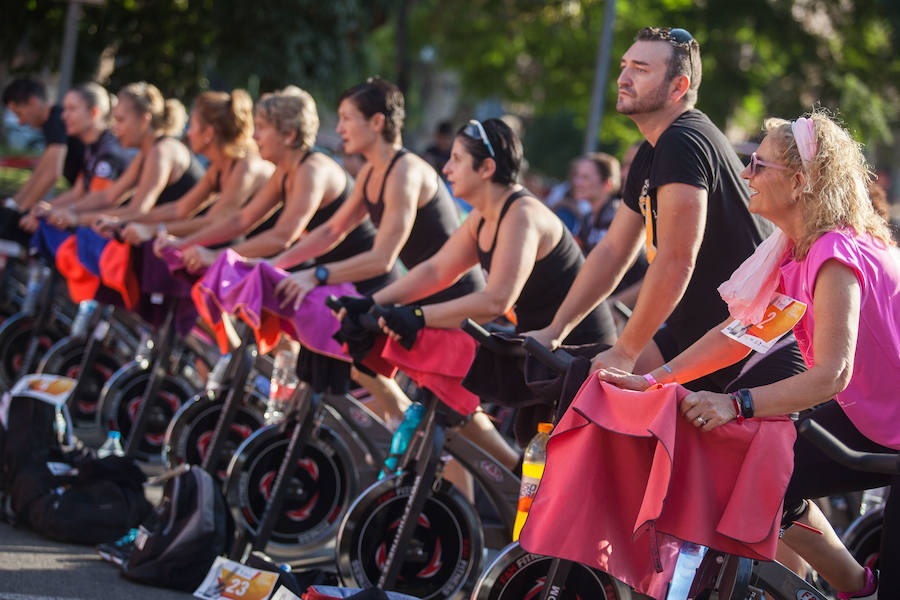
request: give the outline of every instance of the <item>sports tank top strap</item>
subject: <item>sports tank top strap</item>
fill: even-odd
[[[286,186],[289,173],[285,172],[282,178],[281,185],[281,195],[280,199],[283,204],[286,200],[287,194]]]
[[[213,191],[217,192],[221,191],[221,180],[223,172],[223,169],[219,169],[216,174]],[[226,169],[224,169],[226,175],[230,175],[236,165],[237,159],[232,158],[230,161]]]
[[[476,245],[481,264],[485,269],[489,269],[492,257],[497,241],[500,225],[507,212],[515,200],[525,196],[530,196],[530,194],[526,189],[522,189],[510,194],[505,201],[501,209],[493,239],[490,248],[486,251],[482,250],[478,241],[480,238],[480,234],[485,221],[484,216],[480,220],[476,232]]]
[[[386,186],[386,182],[392,169],[398,160],[403,156],[409,152],[409,151],[404,148],[397,151],[389,164],[382,181],[382,183],[377,202],[380,204],[383,204],[383,199],[384,191]]]
[[[406,148],[400,148],[392,158],[385,172],[379,192],[378,196],[375,202],[370,202],[367,193],[367,188],[373,169],[369,170],[363,183],[363,198],[370,218],[377,228],[380,224],[384,209],[383,195],[387,180],[393,167],[400,158],[409,152]]]

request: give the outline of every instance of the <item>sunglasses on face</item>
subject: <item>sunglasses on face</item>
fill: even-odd
[[[752,177],[756,175],[762,167],[768,167],[780,170],[790,170],[788,167],[775,163],[764,161],[758,158],[757,153],[753,152],[750,156],[749,169],[750,167],[750,176]]]
[[[469,120],[463,131],[464,134],[471,138],[481,140],[489,151],[491,157],[495,159],[495,152],[481,123],[477,120]]]

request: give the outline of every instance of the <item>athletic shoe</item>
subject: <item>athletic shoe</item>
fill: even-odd
[[[865,566],[866,576],[865,585],[859,591],[852,593],[838,593],[838,600],[846,600],[850,599],[859,600],[878,600],[878,572],[873,570]]]
[[[133,528],[128,531],[124,536],[113,542],[99,544],[96,548],[99,555],[105,561],[121,566],[127,561],[134,547],[134,542],[139,529]]]

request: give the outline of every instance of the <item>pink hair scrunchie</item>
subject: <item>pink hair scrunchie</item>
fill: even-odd
[[[818,148],[813,120],[803,117],[801,117],[791,123],[792,132],[803,164],[809,163],[817,155]]]

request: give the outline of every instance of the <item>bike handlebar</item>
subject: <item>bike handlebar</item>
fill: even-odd
[[[336,296],[332,295],[328,295],[325,299],[325,305],[330,309],[336,312],[342,310],[343,306],[340,301]]]
[[[550,368],[560,373],[565,373],[574,357],[560,348],[553,352],[529,335],[524,338],[523,346],[528,353]]]
[[[891,474],[900,473],[900,455],[896,454],[862,452],[850,448],[823,427],[813,419],[807,419],[798,426],[798,431],[808,439],[825,454],[840,464],[855,470]]]
[[[527,336],[523,338],[520,345],[514,345],[501,346],[496,337],[474,321],[467,318],[461,323],[461,329],[471,336],[482,345],[486,346],[499,353],[512,354],[517,354],[516,349],[521,348],[527,353],[532,355],[541,362],[557,372],[564,373],[573,359],[572,355],[560,349],[552,351],[544,346],[534,338]]]

